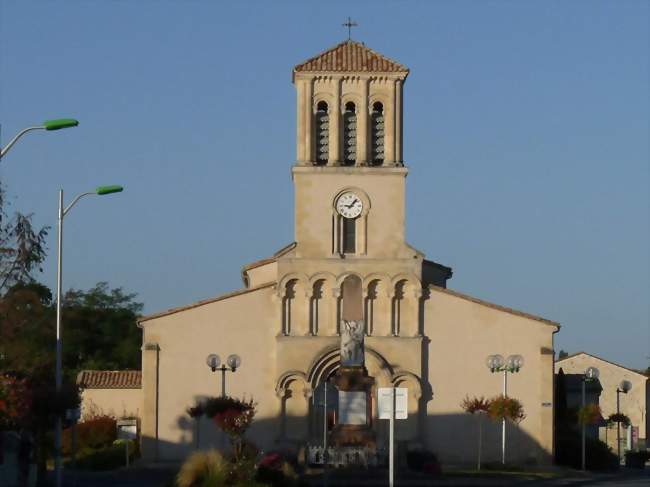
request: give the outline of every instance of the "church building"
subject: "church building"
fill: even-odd
[[[299,448],[323,442],[324,424],[332,431],[340,420],[337,393],[329,393],[327,406],[323,406],[323,388],[341,369],[341,334],[347,305],[355,298],[364,327],[365,369],[372,382],[368,395],[368,425],[380,449],[388,440],[387,421],[377,417],[377,388],[394,386],[408,388],[408,418],[396,421],[396,437],[400,446],[432,450],[445,463],[475,463],[478,430],[476,418],[464,412],[460,404],[466,396],[493,397],[502,393],[504,373],[494,373],[485,365],[488,355],[520,355],[525,362],[518,373],[507,374],[508,395],[521,400],[527,417],[519,424],[507,424],[507,461],[550,464],[553,452],[553,338],[560,326],[555,322],[481,300],[447,288],[453,269],[433,261],[405,241],[405,193],[409,167],[403,157],[404,88],[410,69],[350,39],[294,67],[291,78],[296,89],[296,158],[291,171],[295,192],[294,241],[267,258],[242,266],[243,289],[139,319],[143,334],[142,361],[142,446],[145,459],[182,460],[196,445],[194,425],[185,410],[204,397],[221,395],[221,372],[214,373],[206,364],[208,354],[238,354],[242,362],[235,372],[226,371],[226,394],[255,399],[258,414],[247,436],[262,449]],[[501,460],[501,425],[484,422],[483,461]],[[224,446],[216,427],[205,419],[200,423],[199,448]]]

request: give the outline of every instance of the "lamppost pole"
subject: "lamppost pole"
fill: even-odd
[[[518,372],[523,367],[524,361],[523,357],[520,355],[510,355],[505,361],[502,355],[496,354],[487,357],[486,364],[492,373],[499,372],[503,372],[503,394],[504,398],[507,398],[507,376],[508,372],[513,373]],[[502,464],[505,464],[506,440],[506,418],[504,417],[502,421]]]
[[[622,380],[616,390],[617,408],[617,453],[620,464],[621,457],[620,454],[620,393],[627,394],[631,390],[632,386],[631,382],[626,380]]]
[[[620,464],[620,421],[617,421],[617,454],[619,462]],[[617,386],[616,392],[617,406],[617,417],[620,413],[620,390]]]
[[[59,197],[57,227],[58,231],[57,248],[57,277],[56,320],[56,345],[55,368],[55,387],[58,398],[62,388],[62,343],[61,334],[62,312],[62,281],[63,227],[64,217],[77,202],[83,197],[89,195],[105,195],[120,192],[124,189],[120,186],[115,185],[113,186],[100,186],[93,192],[87,192],[77,195],[68,206],[64,208],[63,197],[63,189],[59,190]],[[61,414],[58,414],[56,419],[55,438],[55,478],[57,487],[61,487],[62,483],[62,453],[61,449],[63,424]]]
[[[57,119],[53,120],[46,120],[42,125],[29,127],[21,130],[4,148],[0,148],[0,159],[4,156],[15,143],[25,134],[31,131],[38,130],[45,130],[49,131],[58,130],[66,128],[78,126],[79,122],[74,119]]]
[[[506,440],[506,420],[505,416],[502,420],[502,464],[505,465]],[[504,366],[503,371],[503,396],[507,398],[507,380],[508,368]]]

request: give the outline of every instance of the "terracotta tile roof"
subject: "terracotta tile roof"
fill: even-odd
[[[330,49],[323,52],[294,67],[294,72],[392,72],[409,73],[408,68],[366,47],[363,43],[347,40]]]
[[[141,388],[141,371],[137,370],[121,370],[115,371],[93,370],[84,370],[79,373],[77,377],[77,383],[81,388],[98,389],[137,389]]]

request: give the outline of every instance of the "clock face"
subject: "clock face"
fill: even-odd
[[[346,192],[339,197],[336,204],[336,208],[339,214],[344,217],[350,219],[358,217],[362,212],[363,208],[363,204],[360,198],[355,194],[351,192]]]

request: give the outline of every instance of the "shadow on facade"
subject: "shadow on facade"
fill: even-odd
[[[400,450],[424,448],[435,453],[443,464],[476,465],[478,442],[478,417],[467,414],[442,414],[417,417],[396,421],[396,440]],[[179,462],[196,449],[229,449],[229,443],[227,438],[212,421],[206,418],[200,418],[197,438],[196,420],[186,415],[178,415],[173,425],[160,425],[161,436],[159,440],[146,436],[142,438],[143,459],[150,461],[168,461]],[[322,445],[324,425],[315,423],[314,418],[306,417],[287,416],[287,417],[257,418],[245,436],[263,451],[283,450],[297,453],[304,444]],[[527,464],[531,465],[550,464],[552,460],[551,454],[543,449],[540,444],[524,430],[526,418],[521,426],[507,422],[506,437],[506,462],[514,464]],[[501,462],[501,424],[482,417],[482,462]],[[373,424],[378,448],[387,448],[388,436],[388,420],[374,420]]]

